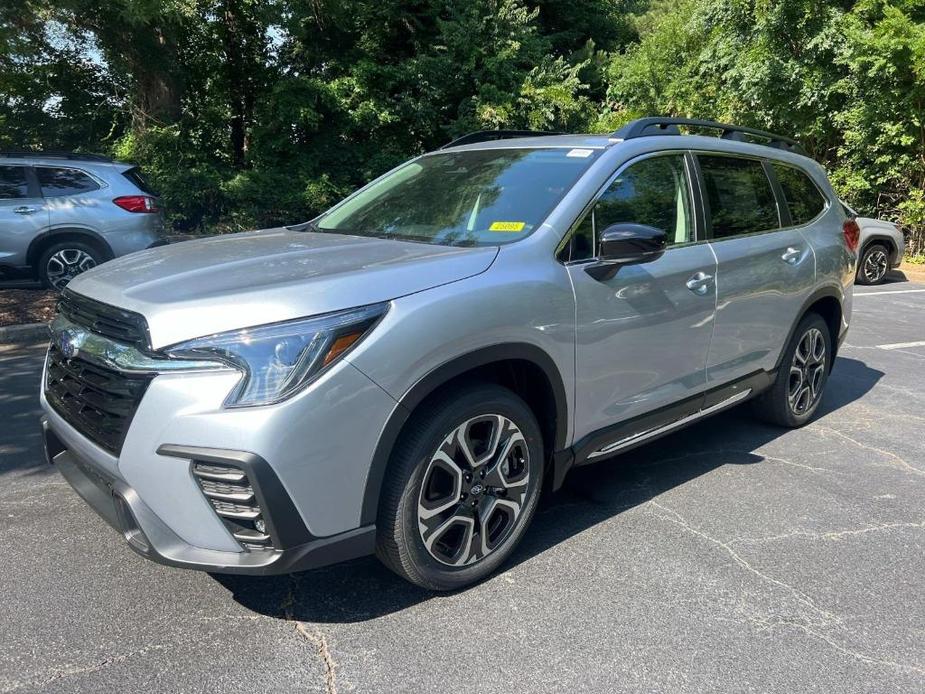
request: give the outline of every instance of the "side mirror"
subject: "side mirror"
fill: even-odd
[[[600,233],[597,256],[598,262],[588,266],[586,271],[597,280],[609,280],[622,266],[645,263],[655,260],[663,254],[667,246],[667,235],[665,231],[650,226],[633,223],[619,223],[607,227]]]

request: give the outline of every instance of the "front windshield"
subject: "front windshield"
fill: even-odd
[[[321,231],[419,241],[444,245],[498,245],[523,238],[539,226],[568,190],[586,170],[598,152],[592,149],[492,149],[437,153],[419,158],[397,169],[368,188],[354,195],[318,220],[314,228]]]

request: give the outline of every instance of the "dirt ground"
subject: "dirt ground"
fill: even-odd
[[[10,325],[29,323],[47,322],[51,320],[58,294],[53,291],[42,289],[0,289],[0,327]]]

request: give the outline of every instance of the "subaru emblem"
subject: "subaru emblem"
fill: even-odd
[[[75,336],[72,332],[66,330],[58,334],[57,339],[57,347],[66,360],[74,359],[78,351]]]

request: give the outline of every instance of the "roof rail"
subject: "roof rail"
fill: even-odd
[[[612,137],[625,140],[654,135],[681,135],[680,126],[720,130],[722,139],[761,144],[806,156],[804,148],[794,139],[753,128],[720,123],[715,121],[668,117],[647,117],[632,121],[613,133]],[[744,136],[751,136],[767,142],[753,142]]]
[[[443,149],[468,144],[505,139],[510,139],[526,137],[534,137],[548,135],[560,135],[564,133],[557,131],[508,130],[485,130],[466,134],[453,140],[438,149]]]
[[[13,158],[48,158],[84,161],[107,162],[114,162],[112,158],[103,155],[95,154],[82,154],[64,151],[40,151],[18,150],[0,150],[0,157]]]

